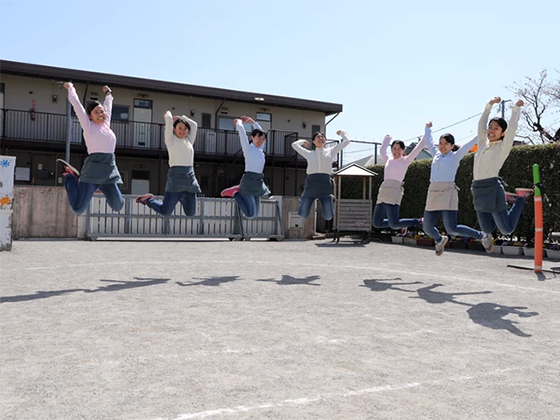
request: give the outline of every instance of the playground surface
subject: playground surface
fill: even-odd
[[[172,420],[201,419],[390,419],[560,419],[560,275],[513,268],[507,265],[533,267],[532,259],[449,249],[439,258],[431,248],[372,242],[366,245],[343,238],[339,244],[323,241],[254,241],[200,240],[170,241],[15,241],[11,252],[0,252],[0,409],[2,419],[33,420],[97,419]],[[546,260],[543,268],[560,270],[560,261]]]

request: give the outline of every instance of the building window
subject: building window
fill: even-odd
[[[137,108],[152,109],[152,100],[140,99],[134,99],[134,107]]]
[[[312,125],[312,131],[311,129],[312,135],[317,132],[320,132],[321,130],[321,126],[319,125]]]
[[[202,127],[200,128],[211,128],[211,114],[207,113],[202,113]]]
[[[129,108],[128,106],[118,105],[113,105],[111,119],[113,121],[128,121],[129,119]]]
[[[263,113],[257,112],[256,115],[256,120],[259,122],[267,122],[271,123],[272,115],[269,113]]]

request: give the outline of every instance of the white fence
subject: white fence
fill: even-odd
[[[261,200],[261,207],[258,217],[250,220],[243,217],[234,199],[228,198],[212,198],[198,197],[196,214],[192,217],[185,216],[180,201],[169,218],[158,215],[147,206],[135,202],[136,196],[130,195],[123,196],[125,203],[122,210],[116,213],[107,204],[104,195],[96,194],[92,199],[86,215],[86,236],[90,239],[96,239],[100,237],[183,237],[228,238],[232,240],[247,240],[256,237],[278,240],[284,239],[284,233],[279,205],[276,200]],[[164,197],[155,197],[160,200]]]

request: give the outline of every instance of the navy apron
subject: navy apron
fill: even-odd
[[[173,166],[169,169],[165,191],[168,192],[186,192],[196,194],[201,192],[201,191],[192,166]]]
[[[82,182],[101,185],[106,184],[121,184],[123,183],[118,169],[116,165],[115,156],[113,153],[91,153],[85,160],[79,177],[79,181]]]

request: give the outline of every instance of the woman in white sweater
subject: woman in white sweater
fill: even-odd
[[[319,132],[315,133],[312,138],[312,150],[308,149],[308,140],[299,140],[292,143],[292,147],[307,160],[308,164],[307,169],[307,176],[298,213],[302,218],[308,217],[312,205],[317,198],[321,203],[323,217],[327,220],[332,220],[334,213],[334,209],[332,193],[333,189],[333,182],[331,177],[333,161],[339,152],[350,144],[350,140],[344,131],[338,130],[337,134],[344,138],[342,142],[333,147],[325,147],[326,141],[325,135]]]
[[[193,145],[195,141],[197,132],[197,123],[185,116],[174,116],[168,111],[164,114],[165,124],[165,143],[168,150],[170,168],[168,174],[163,202],[155,200],[152,194],[141,195],[136,198],[136,202],[146,205],[159,214],[165,216],[170,216],[179,200],[182,204],[185,214],[190,217],[196,214],[196,194],[201,192],[199,185],[193,170],[194,149]]]

